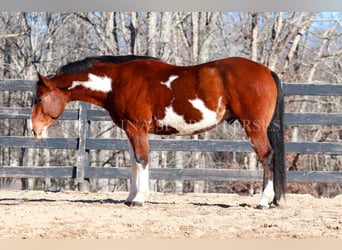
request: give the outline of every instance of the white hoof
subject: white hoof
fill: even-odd
[[[269,205],[272,204],[275,194],[273,186],[273,181],[268,181],[266,187],[263,192],[262,197],[256,208],[259,209],[263,209],[261,210],[267,209],[271,206]]]
[[[148,195],[145,195],[141,192],[137,192],[136,194],[132,193],[131,192],[125,202],[126,205],[131,206],[143,206],[145,202],[145,197]]]

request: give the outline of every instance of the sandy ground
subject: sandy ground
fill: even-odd
[[[259,195],[251,197],[231,194],[183,194],[185,195],[152,193],[144,207],[126,207],[123,202],[127,195],[125,192],[107,193],[57,192],[57,193],[37,191],[11,191],[1,190],[0,195],[0,239],[166,239],[170,238],[181,239],[232,239],[239,238],[256,239],[303,238],[308,239],[337,238],[342,239],[342,194],[330,199],[326,198],[318,199],[308,195],[288,194],[286,200],[282,202],[280,207],[262,211],[254,209],[260,197]]]

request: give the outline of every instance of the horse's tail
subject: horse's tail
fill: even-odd
[[[284,97],[280,81],[277,75],[272,71],[272,76],[275,81],[278,90],[277,101],[273,117],[269,125],[267,134],[271,146],[273,150],[273,158],[274,180],[274,186],[275,196],[273,202],[276,206],[281,198],[281,196],[285,196],[286,186],[286,171],[285,156],[284,133],[284,125],[283,121],[284,111]]]

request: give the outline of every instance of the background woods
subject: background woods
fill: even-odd
[[[92,12],[88,13],[0,13],[0,79],[36,79],[36,71],[45,75],[54,74],[58,67],[68,62],[94,55],[118,55],[133,54],[154,56],[173,64],[184,65],[195,64],[230,56],[240,56],[249,58],[262,63],[277,72],[283,82],[292,83],[327,83],[342,84],[342,13],[264,13],[154,12],[137,12],[103,13]],[[255,154],[229,152],[220,153],[186,152],[160,152],[156,151],[151,153],[151,167],[190,168],[242,168],[259,169]],[[76,158],[75,152],[70,150],[16,149],[2,147],[0,151],[0,165],[56,166],[66,164],[72,165]],[[159,191],[193,192],[254,192],[258,188],[258,184],[216,182],[172,181],[151,181],[152,188]],[[341,126],[325,125],[286,126],[286,141],[331,141],[340,142],[342,134]],[[328,97],[290,96],[286,98],[286,110],[294,112],[324,112],[341,113],[341,96]],[[306,154],[287,154],[287,164],[290,170],[342,170],[342,159],[340,155]],[[115,167],[129,166],[128,155],[125,151],[98,150],[90,153],[90,162],[92,166]],[[201,139],[244,139],[245,135],[237,122],[230,126],[225,123],[213,130],[195,137]],[[5,107],[32,107],[32,92],[4,91],[0,93],[0,106]],[[125,137],[122,131],[110,122],[92,122],[90,135],[97,138]],[[27,120],[2,119],[0,123],[0,135],[29,135]],[[31,179],[20,183],[31,188],[72,188],[71,179]],[[90,179],[90,190],[126,190],[127,180]],[[76,136],[78,132],[77,122],[71,121],[61,121],[50,132],[51,136],[65,137]],[[14,180],[2,178],[0,182],[1,186],[13,184]],[[329,187],[332,194],[342,191],[340,186]],[[317,186],[312,185],[313,189],[306,192],[317,192]],[[68,108],[76,107],[79,103],[71,103]],[[299,192],[296,187],[292,187],[292,192]]]

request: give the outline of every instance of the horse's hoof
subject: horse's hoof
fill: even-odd
[[[125,203],[123,203],[129,207],[142,207],[144,203],[143,202],[131,201],[125,201]]]
[[[258,204],[256,207],[256,209],[262,210],[266,210],[270,207],[268,206],[266,206],[264,205]]]

